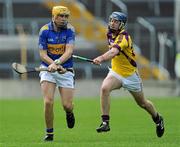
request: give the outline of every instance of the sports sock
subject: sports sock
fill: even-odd
[[[157,113],[156,117],[152,117],[154,122],[157,124],[159,123],[160,119],[160,117],[158,113]]]
[[[73,112],[73,109],[69,109],[65,111],[67,115],[70,114],[74,113]]]
[[[68,112],[66,111],[67,116],[68,115],[74,113],[72,111]]]
[[[109,123],[109,119],[110,119],[109,115],[102,115],[101,117],[103,122]]]
[[[47,135],[53,135],[53,130],[54,132],[53,128],[47,128],[46,131]]]

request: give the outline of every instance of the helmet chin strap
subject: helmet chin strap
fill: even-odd
[[[119,26],[119,30],[123,30],[124,28],[124,23],[122,21]]]

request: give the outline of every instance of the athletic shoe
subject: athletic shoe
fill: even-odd
[[[159,116],[159,120],[156,124],[156,133],[158,137],[162,137],[164,133],[165,128],[164,130],[164,124],[163,117],[161,116]]]
[[[73,128],[75,124],[75,120],[74,113],[70,112],[72,113],[66,113],[66,119],[68,128]]]
[[[46,134],[45,139],[44,137],[44,141],[53,141],[53,134]]]
[[[110,131],[110,127],[108,122],[102,122],[101,124],[96,130],[98,133]]]

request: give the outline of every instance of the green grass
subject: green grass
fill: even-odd
[[[95,98],[91,99],[87,98],[85,99],[75,99],[74,103],[75,105],[76,124],[74,129],[69,129],[66,127],[65,116],[64,112],[60,104],[60,101],[56,99],[54,108],[55,118],[54,122],[55,136],[55,140],[52,142],[45,142],[42,140],[44,136],[44,129],[43,100],[39,99],[0,100],[0,147],[70,147],[180,147],[180,98],[151,99],[157,108],[164,116],[166,129],[163,137],[161,138],[156,137],[155,130],[155,126],[148,114],[137,106],[132,98],[122,99],[113,98],[111,102],[111,132],[100,134],[96,133],[95,129],[100,123],[100,117],[99,98]]]

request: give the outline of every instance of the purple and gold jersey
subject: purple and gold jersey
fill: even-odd
[[[50,23],[49,23],[45,25],[40,29],[39,38],[39,49],[47,50],[47,55],[53,60],[55,60],[61,57],[64,52],[65,52],[66,44],[74,44],[75,40],[75,33],[74,28],[73,26],[69,24],[67,25],[67,29],[63,29],[58,32],[54,31],[53,24],[51,21]],[[73,66],[72,57],[69,59],[64,63],[61,65],[65,68],[69,68]],[[42,61],[42,64],[46,66],[48,66],[48,64]]]
[[[113,59],[112,57],[111,64],[112,70],[116,72],[118,74],[124,77],[127,77],[131,75],[137,70],[136,66],[137,66],[135,61],[136,59],[133,46],[132,47],[132,42],[131,38],[125,30],[122,30],[119,34],[115,36],[110,32],[107,33],[108,41],[109,45],[109,49],[111,49],[113,47],[117,48],[120,51],[118,55],[116,55]]]

